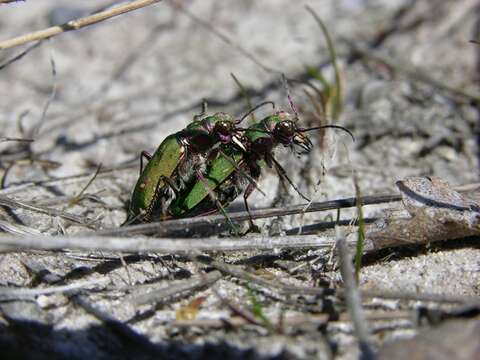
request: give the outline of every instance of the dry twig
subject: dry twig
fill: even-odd
[[[91,235],[70,237],[62,236],[26,236],[22,237],[8,236],[0,236],[0,252],[8,252],[34,250],[52,250],[71,249],[93,251],[134,252],[132,253],[152,252],[179,253],[197,251],[229,251],[256,250],[282,248],[329,247],[334,244],[334,239],[316,236],[293,236],[273,238],[255,237],[233,238],[195,238],[179,239],[135,237],[126,238],[122,237],[108,237]]]
[[[107,229],[97,232],[97,235],[107,236],[149,234],[165,235],[175,231],[195,228],[205,226],[211,227],[225,222],[225,217],[222,215],[211,215],[209,216],[162,221],[162,222],[133,225],[111,229]],[[301,214],[307,212],[316,212],[356,206],[357,201],[361,201],[362,205],[369,205],[397,201],[401,199],[401,195],[375,195],[373,196],[366,196],[358,200],[354,197],[320,202],[311,203],[306,211],[304,205],[295,205],[282,208],[271,208],[255,210],[250,211],[252,219],[256,219],[290,215]],[[249,221],[249,214],[245,211],[228,214],[232,221]]]
[[[16,288],[0,287],[0,300],[28,299],[33,298],[40,295],[46,295],[58,293],[65,293],[94,286],[96,287],[100,286],[104,286],[111,282],[108,277],[101,277],[103,278],[92,280],[79,282],[61,286],[55,286],[43,288]]]
[[[0,4],[6,4],[14,2],[26,1],[24,0],[0,0]]]
[[[44,40],[68,31],[78,30],[85,27],[98,23],[119,15],[158,3],[163,0],[136,0],[126,4],[120,5],[95,14],[78,19],[70,21],[64,24],[55,26],[45,29],[0,42],[0,50],[6,49],[25,44],[33,41]]]
[[[4,137],[0,137],[0,142],[27,142],[27,143],[35,141],[32,139],[18,138]]]

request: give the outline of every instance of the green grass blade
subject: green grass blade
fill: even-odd
[[[250,300],[252,307],[252,312],[257,318],[261,320],[265,327],[271,331],[273,330],[273,326],[269,319],[264,315],[263,310],[261,305],[257,299],[254,292],[250,287],[249,285],[246,285],[248,296]]]
[[[323,91],[325,94],[326,98],[329,98],[331,94],[331,86],[318,69],[310,66],[306,68],[307,74],[312,78],[317,80],[321,83],[323,87]]]
[[[364,249],[365,237],[365,222],[363,214],[363,209],[361,200],[361,195],[357,177],[354,174],[354,182],[357,201],[356,205],[357,209],[358,225],[358,235],[356,247],[355,260],[355,276],[358,285],[360,272],[362,264],[362,258]]]
[[[310,6],[306,6],[307,11],[309,11],[316,21],[320,28],[322,32],[327,43],[327,46],[332,63],[334,68],[335,76],[335,90],[333,94],[332,113],[332,118],[335,120],[340,114],[342,110],[343,106],[343,92],[341,80],[340,69],[338,65],[336,51],[331,37],[325,24],[314,10]]]

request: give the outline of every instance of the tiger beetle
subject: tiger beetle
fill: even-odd
[[[234,200],[244,190],[243,198],[246,210],[249,214],[250,230],[257,229],[253,222],[247,200],[256,187],[255,181],[246,181],[245,173],[255,180],[259,179],[261,172],[261,167],[265,164],[271,168],[275,168],[279,176],[287,181],[301,197],[308,201],[311,201],[302,194],[288,176],[286,172],[274,157],[273,153],[276,146],[281,145],[289,147],[298,154],[304,154],[310,152],[312,148],[312,144],[305,132],[327,128],[336,128],[347,132],[354,138],[350,131],[342,126],[330,125],[308,128],[297,127],[298,116],[283,111],[279,111],[246,129],[241,141],[244,146],[240,148],[231,144],[226,145],[208,165],[205,174],[197,173],[197,179],[183,192],[169,205],[168,212],[173,217],[195,216],[217,211],[220,205],[222,209]]]
[[[238,125],[257,108],[267,104],[275,105],[271,102],[264,102],[252,109],[237,121],[231,115],[221,112],[206,117],[206,105],[204,101],[201,114],[195,116],[193,121],[184,129],[165,138],[152,156],[143,150],[140,159],[140,175],[132,194],[129,209],[128,219],[125,224],[150,221],[154,212],[159,212],[163,214],[166,207],[166,201],[172,198],[171,191],[178,193],[183,189],[186,183],[191,182],[196,173],[208,162],[209,157],[214,158],[216,154],[216,147],[220,144],[228,144],[232,143],[239,148],[246,151],[241,142]],[[143,169],[143,157],[149,161]]]

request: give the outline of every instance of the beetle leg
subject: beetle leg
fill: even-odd
[[[266,196],[265,192],[261,190],[261,189],[258,183],[255,178],[242,169],[240,168],[239,164],[236,163],[235,160],[220,150],[217,151],[233,166],[238,171],[240,175],[246,178],[249,182],[251,184],[264,196]]]
[[[175,196],[179,196],[177,195],[181,192],[180,191],[174,182],[168,177],[161,175],[157,184],[157,188],[159,185],[160,181],[162,181],[166,183],[172,190],[175,194]]]
[[[211,198],[215,203],[218,208],[222,213],[225,217],[227,221],[230,225],[235,233],[238,234],[238,230],[237,227],[232,221],[225,210],[225,209],[218,199],[216,195],[212,189],[210,187],[207,181],[201,172],[197,170],[196,173],[198,179],[202,182],[209,194]]]
[[[244,193],[243,197],[246,210],[249,216],[249,229],[242,235],[245,235],[250,232],[253,232],[260,233],[260,231],[259,227],[254,224],[250,211],[250,210],[247,199],[255,189],[256,188],[255,184],[251,183],[250,183]]]
[[[220,151],[223,154],[219,148],[214,148],[214,149],[210,151],[207,157],[207,163],[213,161],[217,156]]]
[[[120,225],[121,227],[126,226],[133,224],[141,223],[145,217],[145,211],[141,211],[136,215],[132,217],[131,216],[133,215],[129,214],[128,216],[124,223],[123,223]]]
[[[152,157],[152,155],[146,151],[142,151],[140,155],[140,174],[142,173],[143,169],[143,158],[146,158],[148,163]]]
[[[284,169],[273,156],[269,156],[271,160],[275,166],[275,168],[280,177],[287,180],[288,182],[297,193],[298,194],[304,199],[309,202],[311,201],[311,200],[301,193],[299,189],[297,187],[291,180]]]
[[[179,190],[173,181],[169,178],[165,176],[161,175],[158,180],[156,185],[154,195],[149,207],[147,208],[146,213],[144,218],[148,219],[151,215],[154,210],[158,205],[158,201],[160,198],[160,205],[162,210],[162,214],[165,220],[167,206],[166,205],[164,196],[160,196],[161,187],[165,184],[175,193],[175,196],[178,196]]]

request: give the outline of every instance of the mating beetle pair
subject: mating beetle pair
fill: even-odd
[[[246,128],[237,127],[241,121],[253,111],[266,103],[261,103],[238,121],[223,112],[195,120],[183,130],[167,137],[158,148],[141,174],[133,193],[130,207],[129,222],[136,220],[148,221],[159,213],[174,218],[200,215],[215,211],[228,205],[244,190],[245,208],[249,211],[247,199],[256,187],[256,180],[260,177],[261,167],[265,164],[276,169],[280,177],[287,180],[304,199],[308,200],[296,187],[273,155],[275,147],[280,144],[293,148],[298,147],[302,149],[298,154],[311,151],[312,144],[305,132],[329,127],[342,129],[352,135],[348,130],[340,126],[328,125],[306,129],[297,127],[297,117],[281,110]],[[250,227],[254,226],[250,219]]]
[[[190,124],[184,129],[167,137],[160,145],[152,156],[145,152],[141,153],[141,158],[146,157],[149,161],[143,170],[141,164],[141,173],[133,192],[130,205],[128,222],[140,221],[149,221],[162,196],[167,196],[168,189],[182,189],[185,183],[189,182],[195,171],[193,167],[206,163],[206,157],[212,148],[218,143],[228,143],[232,141],[239,143],[235,129],[237,122],[230,115],[223,113],[217,113],[211,116],[204,117],[205,107],[203,112]]]

